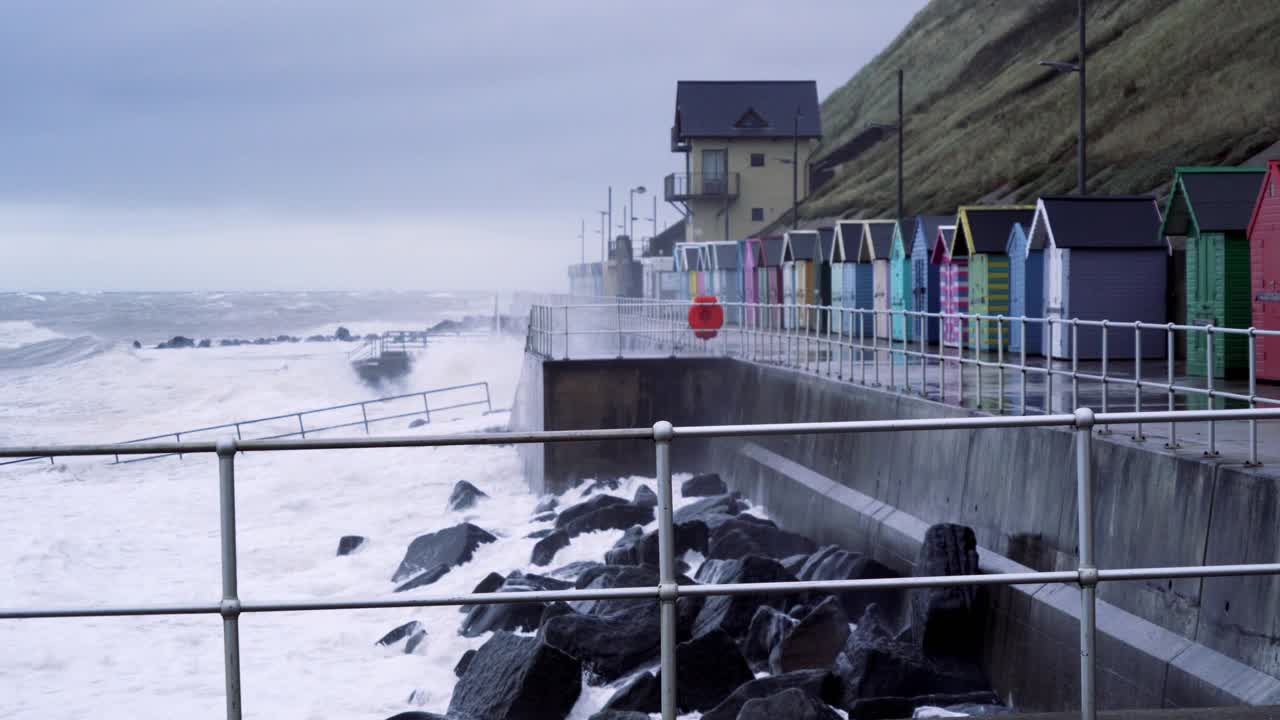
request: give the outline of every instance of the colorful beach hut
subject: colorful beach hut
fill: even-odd
[[[782,287],[784,238],[779,236],[760,237],[756,246],[757,252],[755,260],[756,274],[757,301],[762,304],[771,306],[761,319],[767,328],[778,329],[782,327],[782,313],[778,307],[783,301]]]
[[[785,302],[792,306],[786,319],[789,323],[789,327],[805,329],[812,327],[811,319],[812,312],[806,306],[813,304],[818,282],[818,272],[820,245],[819,233],[815,230],[792,230],[784,234],[783,278]]]
[[[859,264],[868,264],[870,268],[872,295],[871,307],[876,311],[874,315],[874,331],[876,336],[887,339],[890,335],[889,308],[890,282],[890,252],[896,222],[891,220],[868,220],[863,223],[863,235],[858,260]]]
[[[1280,330],[1280,160],[1271,160],[1260,188],[1248,229],[1251,252],[1252,323],[1254,327],[1266,330]],[[1280,337],[1258,335],[1255,340],[1256,373],[1258,378],[1275,381],[1280,379]]]
[[[1037,319],[1044,317],[1044,285],[1043,248],[1028,249],[1028,228],[1016,222],[1011,230],[1007,246],[1007,253],[1009,257],[1010,291],[1010,316]],[[1043,324],[1038,322],[1020,322],[1012,319],[1008,326],[1008,348],[1011,353],[1021,353],[1025,344],[1027,354],[1042,354]]]
[[[956,228],[950,251],[952,258],[968,258],[968,311],[981,316],[1009,315],[1009,261],[1006,253],[1009,234],[1015,222],[1030,225],[1035,210],[1035,206],[964,206],[957,209]],[[1002,334],[995,321],[970,319],[968,346],[984,351],[994,351]]]
[[[930,259],[931,264],[938,267],[940,312],[948,315],[968,313],[968,258],[953,258],[950,253],[956,231],[956,225],[940,227],[931,250]],[[959,317],[944,317],[941,321],[941,343],[945,346],[962,347],[967,339],[968,322]]]
[[[741,317],[740,308],[736,305],[742,302],[742,276],[739,243],[735,241],[707,243],[707,254],[709,261],[708,271],[712,292],[725,307],[725,321],[734,324],[739,323]]]
[[[1186,236],[1186,274],[1187,324],[1223,327],[1248,327],[1252,322],[1250,252],[1247,229],[1267,168],[1177,167],[1159,236]],[[1248,365],[1246,336],[1234,335],[1214,337],[1213,372],[1216,378],[1246,374]],[[1194,375],[1206,375],[1208,362],[1205,333],[1188,332],[1186,342],[1187,373]]]
[[[861,247],[863,232],[863,220],[841,220],[835,226],[829,263],[831,268],[832,284],[832,305],[838,308],[847,309],[858,308],[857,281],[858,257]],[[842,322],[841,331],[844,336],[856,336],[860,333],[857,328],[858,316],[852,313],[841,313]],[[869,334],[872,326],[870,317],[862,317],[863,328],[862,336]]]
[[[1037,203],[1033,222],[1028,235],[1028,250],[1044,249],[1045,317],[1054,321],[1053,337],[1044,337],[1045,356],[1064,359],[1072,357],[1073,335],[1066,323],[1073,319],[1162,324],[1166,318],[1167,280],[1170,246],[1159,232],[1161,221],[1157,200],[1151,196],[1063,196],[1043,196]],[[1096,359],[1102,356],[1102,328],[1084,326],[1076,328],[1075,351],[1080,359]],[[1135,358],[1134,332],[1127,328],[1107,332],[1107,357],[1114,359]],[[1147,332],[1142,334],[1141,352],[1142,358],[1164,358],[1167,341],[1165,333]]]
[[[757,259],[759,254],[759,245],[762,238],[754,237],[745,240],[743,244],[742,267],[743,300],[746,305],[745,322],[752,327],[757,323],[757,308],[753,306],[760,302],[758,287]]]
[[[921,312],[936,313],[940,312],[939,266],[931,263],[931,253],[941,228],[953,218],[938,216],[920,216],[916,220],[911,243],[911,300],[914,310]],[[931,317],[919,320],[926,342],[937,343],[939,338],[937,321]]]

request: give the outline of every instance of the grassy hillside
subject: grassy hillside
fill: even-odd
[[[1074,60],[1077,46],[1075,0],[932,0],[889,47],[823,102],[824,149],[829,152],[873,122],[892,122],[896,113],[895,71],[902,66],[906,77],[906,211],[951,213],[957,205],[978,200],[1031,201],[1040,194],[1074,191],[1077,120],[1077,77],[1037,66],[1040,59]],[[1280,0],[1088,0],[1088,116],[1090,193],[1149,192],[1168,182],[1175,164],[1239,164],[1280,142]],[[894,208],[895,146],[889,139],[845,167],[804,205],[805,217],[890,214]]]

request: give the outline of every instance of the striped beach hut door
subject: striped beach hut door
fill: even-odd
[[[968,264],[966,259],[953,259],[940,267],[942,309],[943,313],[960,315],[968,312]],[[959,317],[947,317],[943,324],[943,344],[960,347],[967,338],[967,323]]]
[[[1026,265],[1025,246],[1026,242],[1025,235],[1019,233],[1015,242],[1010,243],[1009,269],[1010,291],[1010,316],[1015,318],[1026,315],[1026,282],[1025,275]],[[1008,348],[1011,353],[1020,353],[1022,348],[1023,332],[1022,322],[1017,321],[1010,321],[1008,328]]]

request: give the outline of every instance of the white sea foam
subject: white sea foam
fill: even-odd
[[[63,335],[47,328],[36,325],[28,321],[0,321],[0,350],[17,348],[45,341],[64,337]]]

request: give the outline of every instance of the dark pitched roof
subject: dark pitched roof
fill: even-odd
[[[905,220],[900,232],[905,256],[909,258],[912,252],[916,233],[923,227],[923,236],[926,241],[926,246],[930,246],[937,233],[938,227],[953,220],[954,216],[919,215]]]
[[[678,81],[673,136],[680,138],[712,137],[792,137],[796,112],[800,113],[798,136],[806,138],[822,136],[816,81]]]
[[[685,271],[696,271],[701,269],[701,259],[702,255],[700,246],[690,244],[684,246],[680,249],[683,254],[681,260]]]
[[[784,238],[780,236],[769,236],[761,238],[759,242],[760,248],[757,262],[757,266],[773,267],[780,266],[782,262],[784,246]]]
[[[886,259],[890,257],[894,227],[894,221],[884,221],[870,220],[864,223],[864,234],[863,241],[859,249],[858,260],[864,262],[881,259]]]
[[[1046,232],[1056,246],[1062,248],[1116,249],[1149,248],[1167,249],[1168,245],[1160,233],[1161,218],[1155,198],[1151,196],[1045,196],[1040,199],[1032,228],[1032,238],[1036,248],[1044,247],[1041,236]]]
[[[1249,168],[1178,167],[1175,174],[1175,179],[1166,210],[1162,235],[1185,235],[1190,233],[1192,215],[1200,232],[1246,230],[1266,169],[1261,167]]]
[[[1035,207],[1007,206],[969,206],[959,208],[954,239],[951,252],[959,258],[974,253],[994,253],[1001,254],[1005,252],[1010,231],[1015,223],[1031,224],[1035,211]]]
[[[726,243],[722,242],[713,244],[711,248],[715,255],[715,268],[719,270],[735,270],[739,269],[738,254],[736,243]]]
[[[795,261],[811,261],[818,260],[819,244],[819,236],[817,231],[803,230],[791,231],[786,234],[787,251],[783,259]]]

